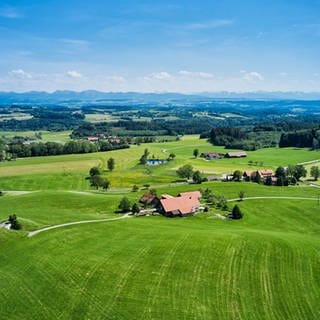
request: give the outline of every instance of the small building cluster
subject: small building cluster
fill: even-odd
[[[92,142],[90,143],[95,143],[102,140],[107,141],[111,144],[113,145],[117,145],[121,144],[121,139],[119,137],[115,136],[110,136],[106,137],[104,134],[100,134],[96,136],[87,137],[87,141]]]
[[[268,179],[273,184],[277,183],[277,179],[273,170],[271,169],[266,169],[264,170],[260,170],[252,171],[250,170],[244,171],[243,176],[243,180],[246,181],[254,181],[256,180],[261,181],[265,183],[266,183]]]
[[[167,194],[163,194],[160,198],[150,194],[144,194],[140,199],[140,203],[150,206],[155,207],[158,212],[168,217],[174,217],[178,216],[183,217],[188,216],[200,211],[200,204],[201,194],[198,190],[193,192],[186,192],[178,194],[179,195],[175,197]]]
[[[201,157],[207,160],[216,160],[224,158],[240,158],[247,157],[247,153],[244,151],[240,151],[236,152],[229,152],[225,154],[221,153],[201,153],[200,157]]]

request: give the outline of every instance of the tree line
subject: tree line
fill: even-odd
[[[119,149],[129,148],[129,145],[124,143],[116,144],[112,144],[106,140],[102,140],[94,143],[84,140],[75,140],[69,141],[64,144],[55,142],[33,142],[29,143],[28,141],[22,142],[17,142],[13,140],[13,141],[6,143],[4,141],[0,142],[0,161],[7,160],[11,160],[17,158],[41,156],[47,156],[69,154],[78,154],[108,151]]]

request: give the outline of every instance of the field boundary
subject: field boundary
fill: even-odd
[[[244,197],[242,200],[242,202],[246,200],[250,200],[269,199],[273,199],[294,200],[303,200],[318,201],[318,198],[314,197],[299,197],[281,196],[258,196],[256,197]],[[232,202],[239,201],[242,199],[238,198],[233,198],[235,199],[230,199],[226,201],[228,202]]]

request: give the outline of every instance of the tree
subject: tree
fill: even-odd
[[[149,153],[148,149],[146,148],[144,151],[144,152],[139,161],[141,165],[142,164],[143,165],[147,164]]]
[[[235,172],[234,170],[233,176],[233,180],[238,182],[241,181],[243,174],[240,170],[236,170]]]
[[[102,183],[102,188],[106,191],[110,186],[110,181],[105,178],[104,179]]]
[[[93,175],[95,176],[91,176],[90,179],[91,186],[96,188],[97,189],[104,186],[105,180],[101,175]]]
[[[173,160],[176,156],[174,153],[170,153],[168,159],[169,161]]]
[[[148,161],[147,156],[143,155],[142,155],[139,161],[140,163],[140,164],[144,165],[147,164],[147,159]]]
[[[121,211],[121,212],[125,213],[130,211],[131,207],[129,199],[127,197],[123,197],[120,202],[118,207]]]
[[[21,226],[17,219],[17,218],[16,214],[11,214],[13,215],[9,215],[8,220],[9,221],[11,226],[9,227],[12,229],[17,230],[21,229]]]
[[[134,203],[131,210],[133,214],[136,214],[140,212],[140,209],[137,203]]]
[[[315,179],[313,180],[317,181],[320,175],[320,170],[318,166],[312,166],[310,170],[310,175]]]
[[[191,175],[192,177],[193,171],[193,167],[191,165],[187,164],[179,168],[176,172],[179,177],[184,178],[190,179]]]
[[[199,150],[198,149],[194,149],[193,152],[194,157],[197,158],[199,154]]]
[[[302,165],[296,165],[294,168],[293,176],[298,180],[296,181],[299,181],[301,177],[306,177],[307,173],[307,172],[306,168]]]
[[[239,207],[237,206],[239,205],[235,205],[232,210],[231,217],[233,219],[240,219],[244,216],[243,215]]]
[[[200,184],[202,183],[202,178],[201,174],[199,170],[198,170],[194,172],[192,178],[195,183]]]
[[[139,189],[140,188],[136,185],[133,185],[132,188],[132,192],[137,192]]]
[[[239,191],[239,195],[238,193],[240,201],[243,201],[245,195],[244,191]]]
[[[157,190],[153,188],[152,187],[149,191],[150,194],[156,197],[157,195]]]
[[[282,178],[280,177],[285,178],[286,176],[286,169],[285,171],[284,167],[281,167],[281,166],[277,168],[275,172],[275,176],[278,178]]]
[[[89,172],[89,174],[92,178],[92,176],[101,175],[101,172],[99,168],[97,167],[92,167]]]
[[[219,198],[218,196],[217,203],[217,207],[223,210],[227,210],[228,209],[228,205],[227,198],[224,196],[220,196]]]
[[[115,166],[115,162],[114,157],[113,159],[112,157],[108,159],[107,164],[108,170],[112,172],[114,170]]]
[[[272,182],[272,177],[271,176],[267,176],[265,181],[265,185],[270,186],[272,185],[273,181]]]
[[[286,169],[286,175],[292,177],[295,169],[295,166],[293,165],[288,165]]]

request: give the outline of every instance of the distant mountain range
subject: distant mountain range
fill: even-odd
[[[234,100],[320,100],[320,92],[307,93],[303,92],[265,92],[263,91],[239,93],[235,92],[205,92],[194,94],[168,93],[150,93],[128,92],[102,92],[93,90],[81,91],[83,92],[69,91],[56,91],[51,93],[38,91],[33,91],[21,93],[11,92],[0,92],[0,104],[4,105],[13,104],[85,104],[89,103],[98,104],[142,104],[153,103],[157,104],[180,103],[190,103],[210,101],[217,99]]]

